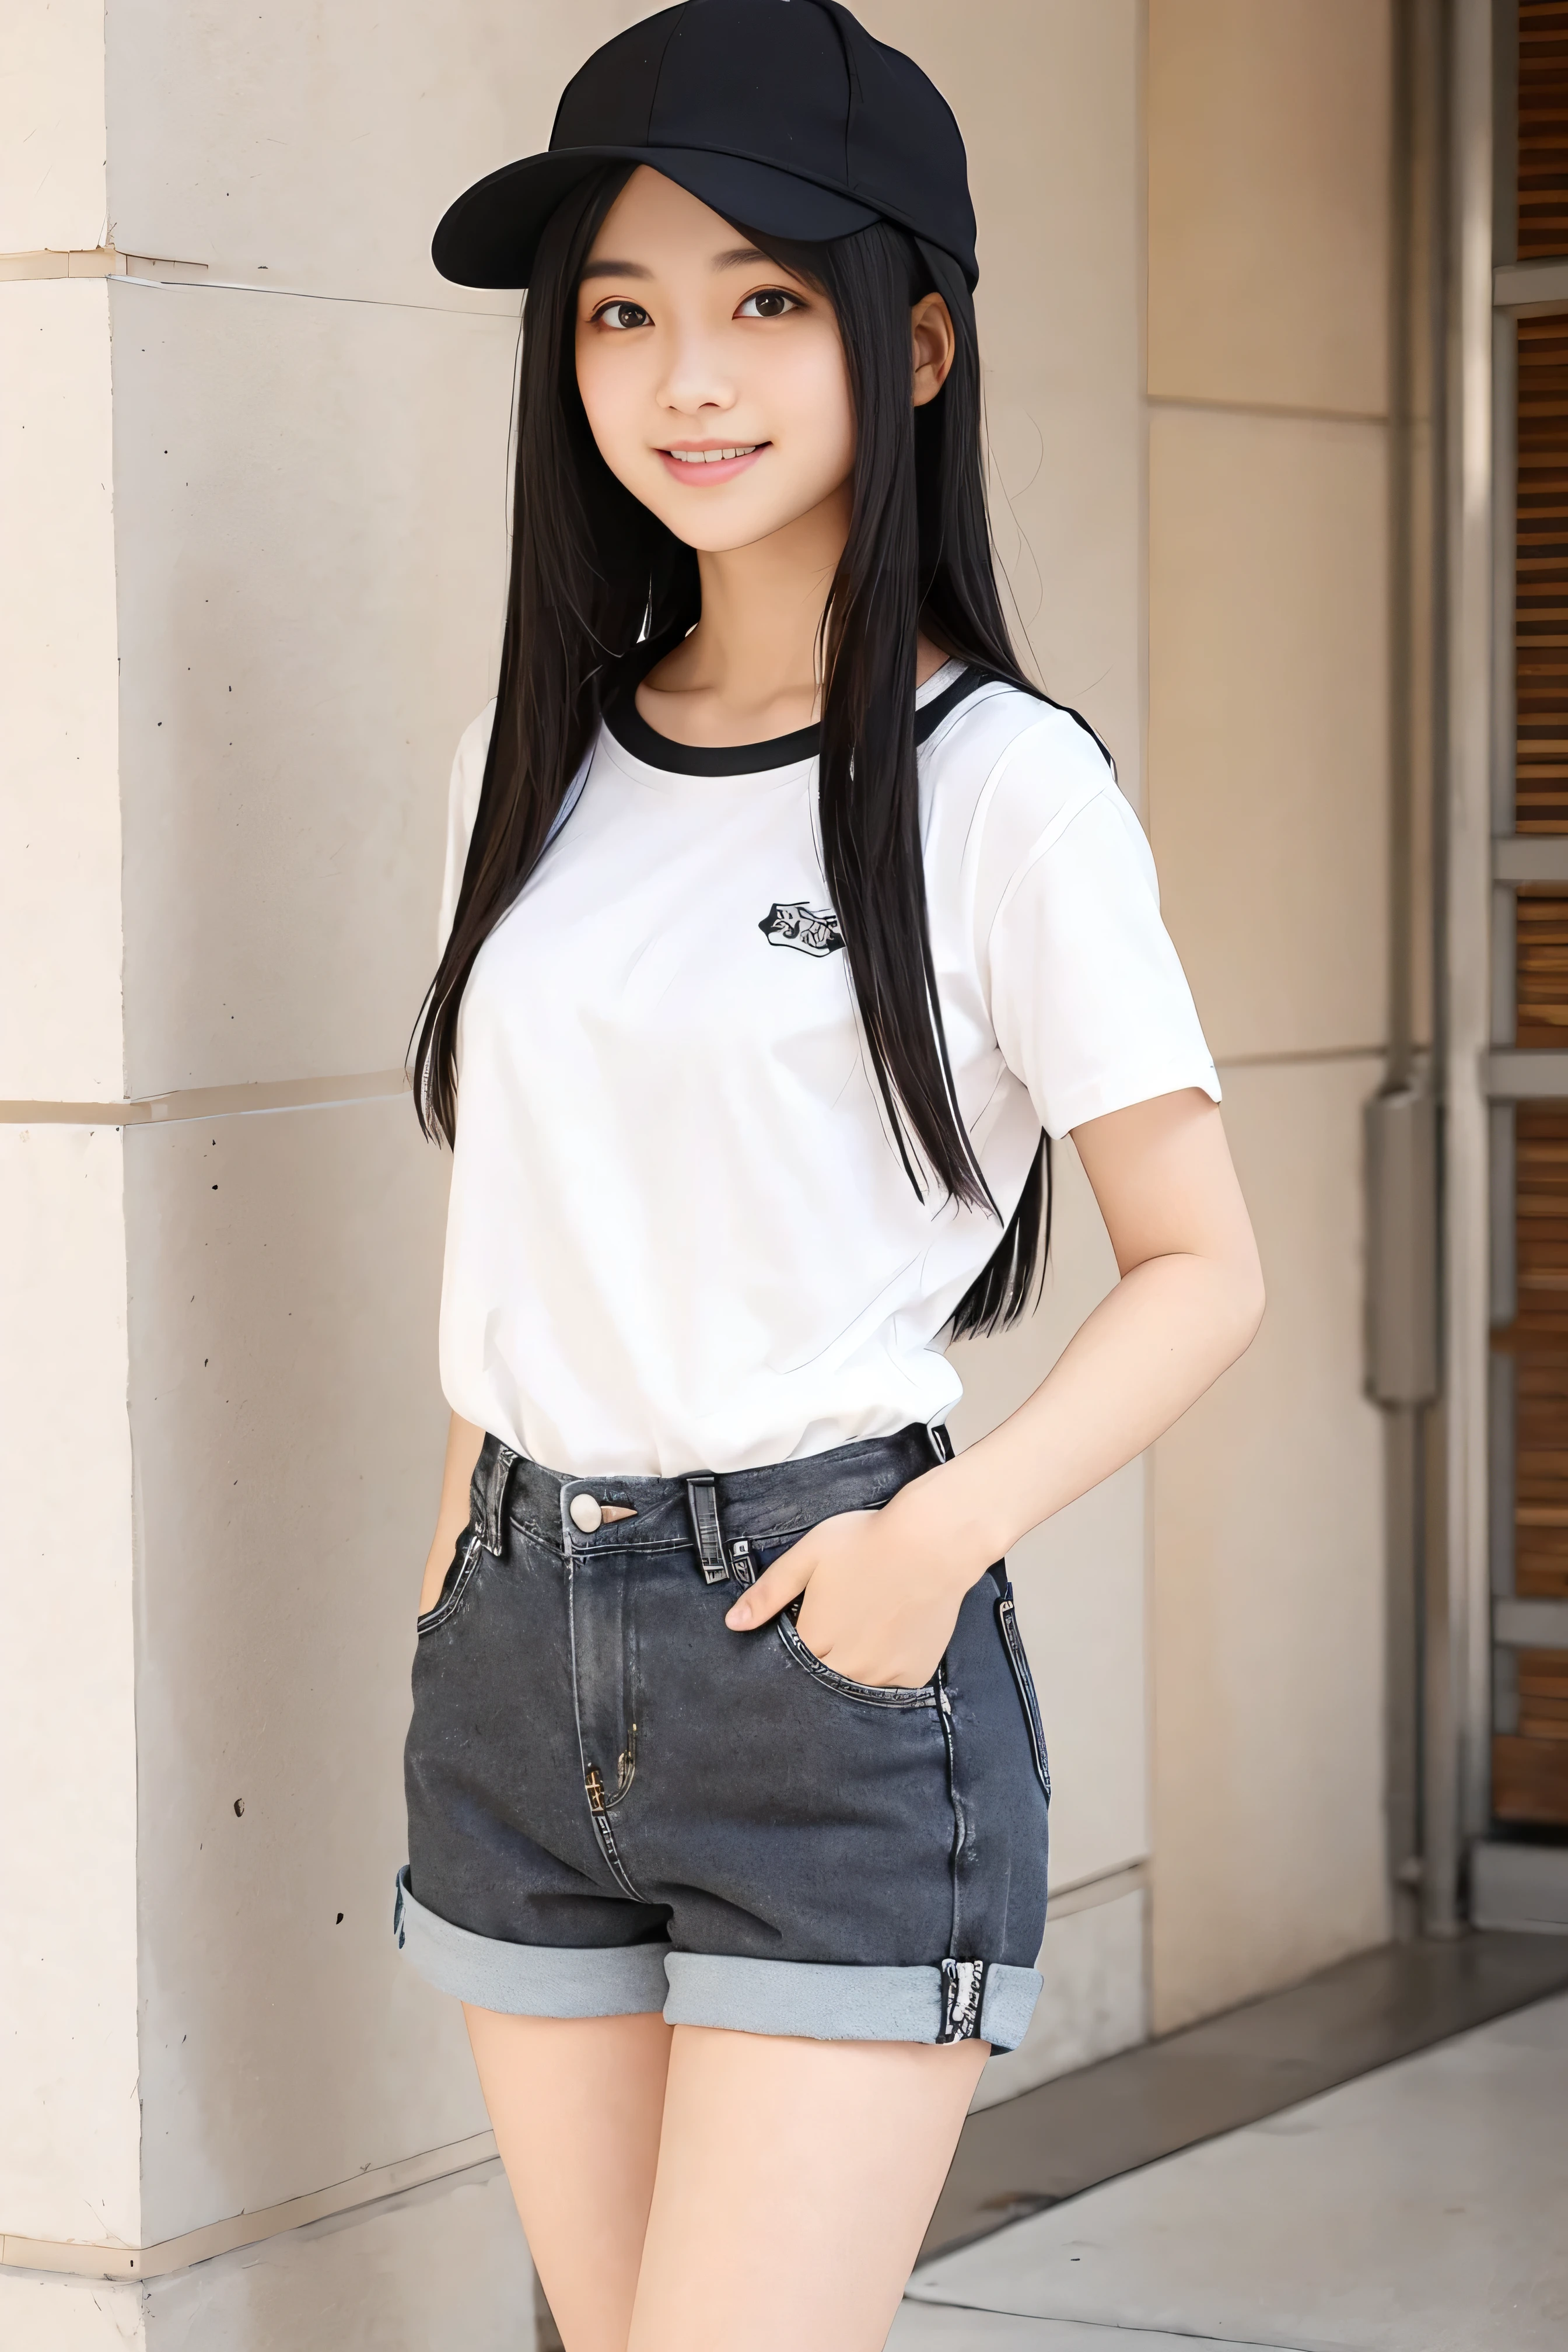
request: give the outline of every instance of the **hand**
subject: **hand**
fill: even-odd
[[[848,1679],[878,1687],[919,1687],[931,1680],[949,1643],[963,1594],[988,1564],[957,1558],[946,1513],[935,1505],[942,1469],[911,1482],[883,1510],[846,1513],[822,1521],[783,1554],[726,1614],[726,1625],[739,1633],[764,1624],[798,1596],[805,1594],[797,1622],[801,1638],[816,1657]]]

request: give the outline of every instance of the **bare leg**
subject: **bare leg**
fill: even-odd
[[[881,2352],[989,2048],[973,2041],[939,2048],[908,2043],[823,2042],[681,2025],[674,2030],[657,2175],[630,2335],[630,2352]]]
[[[657,2164],[672,2031],[658,2014],[565,2021],[505,2015],[464,2006],[482,2090],[501,2157],[546,2295],[570,2352],[626,2352]]]

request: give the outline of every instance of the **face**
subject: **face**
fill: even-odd
[[[576,365],[581,396],[598,448],[617,479],[683,541],[700,551],[721,552],[763,540],[844,493],[854,461],[854,418],[837,322],[825,297],[746,244],[729,223],[663,175],[639,166],[609,213],[585,265],[577,304]]]

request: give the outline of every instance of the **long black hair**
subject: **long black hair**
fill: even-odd
[[[947,257],[882,221],[843,238],[807,246],[733,224],[756,247],[825,294],[839,322],[856,425],[850,528],[824,614],[818,806],[826,877],[841,929],[868,1057],[894,1143],[918,1196],[933,1184],[957,1202],[998,1212],[957,1110],[929,939],[914,730],[918,630],[949,656],[1036,695],[1015,656],[996,586],[983,484],[979,352],[968,286]],[[452,1142],[457,1120],[456,1040],[461,996],[475,958],[537,864],[570,783],[594,740],[616,667],[640,644],[675,646],[700,616],[697,556],[618,482],[597,450],[576,385],[575,324],[579,278],[595,239],[633,166],[612,164],[578,185],[549,222],[531,272],[522,344],[510,574],[495,715],[478,810],[450,935],[422,1012],[412,1074],[422,1129]],[[953,1334],[994,1330],[1021,1317],[1050,1240],[1050,1145],[1043,1137],[1018,1203],[989,1263],[954,1312]],[[944,296],[956,336],[954,364],[936,398],[916,409],[913,401],[910,307],[932,289]]]

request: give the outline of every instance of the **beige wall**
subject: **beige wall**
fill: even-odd
[[[1387,339],[1390,26],[1384,0],[1151,0],[1149,14],[1149,807],[1169,922],[1188,966],[1226,1085],[1227,1123],[1259,1231],[1272,1299],[1264,1334],[1247,1359],[1155,1451],[1152,1990],[1155,2024],[1166,2028],[1299,1976],[1388,1932],[1383,1834],[1382,1479],[1377,1414],[1360,1394],[1363,1297],[1360,1106],[1378,1087],[1387,1018]]]
[[[0,1491],[5,1498],[0,1694],[0,1882],[6,1889],[8,1930],[0,1940],[0,2008],[7,2053],[0,2071],[0,2231],[41,2236],[140,2234],[132,1528],[121,1137],[111,1123],[63,1127],[33,1118],[34,1097],[117,1099],[122,1091],[111,415],[107,298],[102,285],[0,285],[6,364],[0,371],[0,505],[7,519],[7,555],[0,574],[0,1096],[10,1098],[0,1135]],[[89,9],[29,11],[22,53],[31,70],[62,91],[40,155],[26,76],[4,78],[7,112],[0,141],[0,248],[41,242],[53,224],[94,240],[102,222],[102,26]]]
[[[0,698],[5,789],[0,794],[0,1045],[6,1096],[114,1100],[122,1092],[123,1055],[120,996],[121,931],[112,423],[108,292],[102,283],[22,283],[4,286],[6,365],[0,372],[0,511],[26,528],[26,560],[0,563]]]
[[[1052,696],[1082,708],[1113,749],[1123,781],[1136,801],[1141,788],[1142,712],[1142,478],[1139,390],[1143,273],[1142,139],[1139,103],[1141,12],[1136,0],[990,0],[964,8],[948,0],[866,0],[858,12],[871,30],[914,54],[949,96],[967,141],[982,276],[977,299],[994,469],[994,524],[1022,637]]]
[[[135,1741],[122,1153],[115,1129],[14,1123],[0,1128],[0,1485],[5,1498],[4,1638],[0,1647],[0,1879],[6,1890],[7,1931],[0,1939],[0,2010],[6,2042],[0,2079],[0,2231],[43,2238],[76,2236],[140,2241]]]
[[[1133,0],[994,0],[978,12],[955,10],[948,0],[868,0],[859,12],[872,31],[915,54],[949,97],[966,136],[980,235],[978,309],[992,446],[994,517],[1021,642],[1052,695],[1080,706],[1112,747],[1123,782],[1136,800],[1142,789],[1143,675],[1142,331],[1143,241],[1139,11]],[[1047,1988],[1025,2048],[986,2070],[977,2103],[987,2104],[1142,2038],[1148,2012],[1144,1876],[1149,1851],[1145,1489],[1137,1464],[1017,1548],[1011,1563],[1024,1634],[1041,1692],[1053,1764],[1051,1887],[1063,1906],[1047,1927],[1040,1963]],[[1059,1219],[1043,1310],[1007,1339],[965,1344],[955,1352],[967,1395],[952,1423],[959,1444],[970,1443],[1024,1398],[1114,1277],[1114,1261],[1070,1145],[1058,1155]]]
[[[1376,1056],[1226,1067],[1227,1131],[1253,1213],[1270,1286],[1269,1315],[1245,1366],[1203,1401],[1159,1447],[1154,1470],[1154,1856],[1152,1913],[1156,2022],[1164,2029],[1288,1982],[1387,1934],[1382,1800],[1384,1738],[1381,1438],[1374,1409],[1361,1401],[1361,1108],[1382,1076]]]

